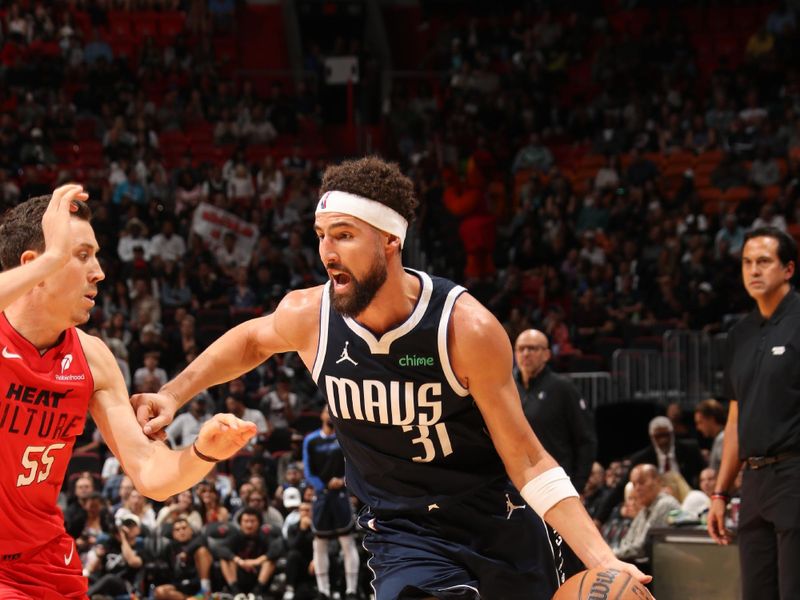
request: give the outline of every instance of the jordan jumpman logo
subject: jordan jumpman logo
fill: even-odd
[[[518,509],[524,509],[527,505],[514,505],[512,502],[508,493],[506,493],[506,506],[508,511],[507,516],[507,520],[510,519],[514,511]]]
[[[349,341],[346,341],[344,348],[340,357],[336,362],[336,365],[344,361],[350,361],[353,365],[358,366],[358,363],[352,359],[349,355],[348,350]]]

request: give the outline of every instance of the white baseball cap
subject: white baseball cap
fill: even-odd
[[[298,488],[294,487],[289,487],[284,490],[283,495],[283,501],[284,507],[288,509],[292,509],[298,507],[301,503],[302,499],[301,494]]]

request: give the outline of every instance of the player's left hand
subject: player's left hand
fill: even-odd
[[[224,460],[237,453],[256,434],[257,430],[255,423],[244,421],[227,412],[215,415],[203,425],[195,442],[196,448],[204,454],[219,460]]]
[[[614,558],[602,562],[600,566],[610,569],[627,572],[642,584],[649,584],[652,580],[652,576],[647,575],[638,569],[635,565],[621,561],[621,560]]]
[[[169,394],[158,392],[160,393],[149,393],[135,394],[130,400],[136,414],[137,420],[147,436],[153,439],[165,440],[166,436],[165,428],[173,421],[177,407],[177,403],[174,397]]]

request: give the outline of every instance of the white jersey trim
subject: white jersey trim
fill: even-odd
[[[555,572],[555,576],[557,584],[557,588],[559,588],[563,585],[564,581],[562,581],[562,572],[556,560],[556,554],[550,534],[549,527],[545,519],[537,514],[542,523],[545,537],[548,541],[553,561],[553,567]]]
[[[436,591],[442,592],[451,591],[462,589],[467,589],[472,591],[476,594],[478,598],[481,598],[480,591],[476,588],[470,585],[466,584],[459,584],[451,586],[444,588],[440,588]]]
[[[319,328],[319,338],[317,352],[314,363],[312,373],[312,379],[316,384],[323,366],[327,348],[330,308],[330,288],[331,282],[329,281],[323,286],[320,309]]]
[[[405,269],[420,278],[422,286],[420,297],[415,308],[407,320],[399,326],[387,332],[377,339],[373,333],[350,317],[344,317],[343,319],[348,328],[367,344],[372,354],[385,355],[389,354],[392,343],[412,330],[420,321],[427,310],[433,289],[432,281],[429,275],[423,272],[410,269]]]
[[[454,372],[451,364],[448,349],[448,327],[455,302],[462,292],[466,291],[464,287],[460,286],[455,286],[449,292],[444,304],[439,324],[437,336],[438,348],[441,366],[444,374],[453,391],[460,396],[464,397],[469,395],[469,390],[462,386]]]

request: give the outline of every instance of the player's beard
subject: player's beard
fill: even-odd
[[[388,273],[385,257],[379,254],[376,261],[366,275],[359,280],[351,273],[343,269],[349,276],[351,281],[352,291],[346,294],[337,294],[334,290],[334,285],[330,286],[329,292],[331,304],[336,312],[346,317],[355,318],[366,309],[387,279]]]

